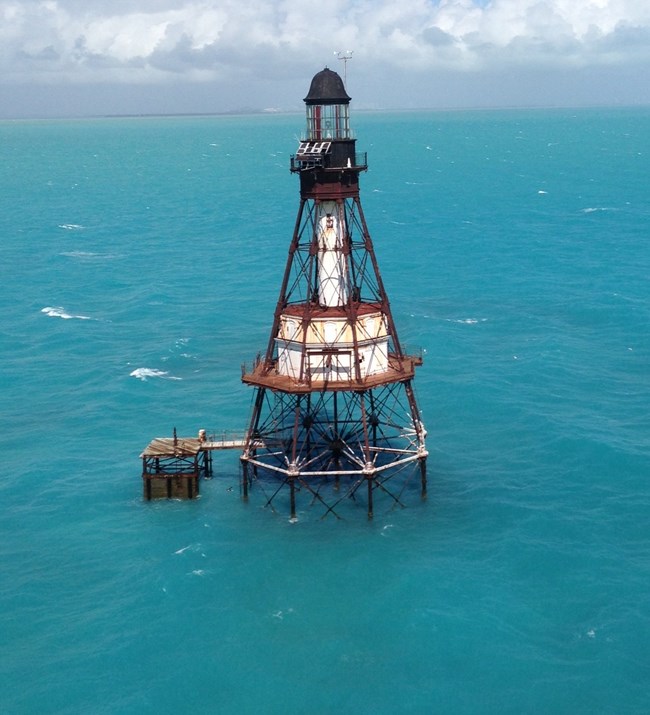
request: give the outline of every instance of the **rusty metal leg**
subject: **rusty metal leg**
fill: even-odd
[[[242,488],[242,493],[244,500],[248,500],[248,469],[249,467],[248,462],[242,460],[241,465],[242,463],[242,480],[241,484]]]
[[[295,477],[289,477],[290,497],[290,507],[291,515],[290,517],[292,521],[296,520],[296,512],[295,489]]]
[[[421,479],[421,495],[422,499],[425,499],[427,495],[427,486],[426,463],[426,458],[421,458],[419,461],[420,465]]]
[[[368,492],[368,518],[371,519],[373,518],[373,482],[374,480],[372,476],[367,476]]]

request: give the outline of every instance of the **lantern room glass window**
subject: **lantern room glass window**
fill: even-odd
[[[307,140],[316,141],[320,141],[338,139],[347,139],[351,138],[349,123],[349,104],[336,104],[332,105],[307,105]]]

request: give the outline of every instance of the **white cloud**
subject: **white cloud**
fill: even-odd
[[[335,64],[334,50],[354,49],[354,69],[361,74],[490,72],[567,67],[582,68],[650,62],[650,4],[639,0],[415,0],[274,0],[257,6],[236,0],[0,0],[0,83],[140,83],[186,81],[219,81],[283,77],[310,72],[326,63]]]
[[[67,79],[98,73],[96,63],[88,67],[77,49],[82,45],[89,56],[105,58],[105,66],[126,65],[138,60],[145,68],[150,57],[183,51],[188,63],[193,55],[199,64],[204,63],[203,53],[221,58],[218,63],[227,63],[226,55],[231,52],[236,64],[245,63],[248,53],[254,62],[264,55],[281,53],[304,58],[349,45],[371,61],[432,68],[453,65],[453,69],[476,68],[495,61],[554,63],[564,54],[572,61],[597,62],[599,53],[615,52],[617,61],[625,61],[625,46],[615,38],[642,32],[650,27],[650,4],[632,0],[496,0],[486,5],[468,0],[397,2],[393,0],[280,0],[255,8],[238,0],[155,2],[81,2],[77,0],[18,1],[0,2],[3,74],[17,76],[42,72]],[[455,52],[440,52],[440,47],[455,48]]]

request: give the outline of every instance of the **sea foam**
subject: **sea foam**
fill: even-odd
[[[166,371],[142,367],[134,370],[130,373],[130,376],[135,377],[145,382],[149,378],[162,378],[170,380],[180,380],[183,378],[172,376]]]
[[[62,307],[51,307],[49,306],[42,309],[40,311],[50,317],[56,317],[61,318],[67,320],[71,319],[86,320],[94,320],[90,316],[80,315],[74,315],[69,313]]]

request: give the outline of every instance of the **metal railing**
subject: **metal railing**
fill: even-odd
[[[367,169],[367,152],[356,152],[354,158],[354,163],[350,162],[350,166],[345,163],[340,165],[336,165],[329,163],[325,164],[325,157],[320,154],[313,154],[291,155],[290,160],[290,171],[295,172],[308,168],[321,167],[330,170],[350,169],[359,170],[363,170]]]

